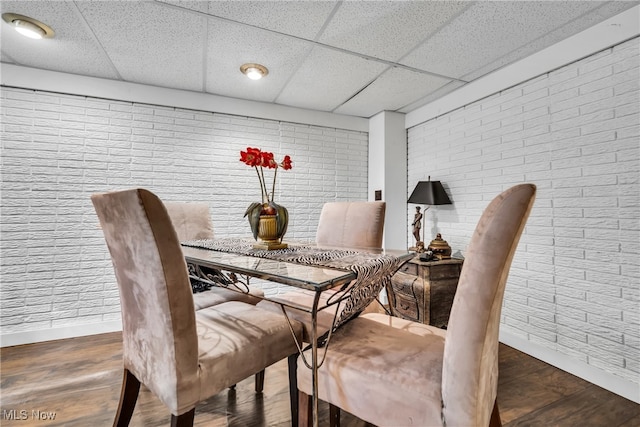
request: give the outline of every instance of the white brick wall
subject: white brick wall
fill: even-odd
[[[464,252],[482,210],[495,195],[514,184],[530,181],[538,186],[537,200],[516,255],[506,290],[501,329],[531,342],[638,384],[640,375],[640,189],[639,42],[637,38],[409,129],[408,134],[408,191],[427,176],[443,182],[454,204],[430,209],[427,214],[427,236],[435,236],[434,222],[437,217],[437,229],[456,251]],[[413,217],[413,209],[409,209],[408,220]]]
[[[118,292],[109,257],[90,199],[91,193],[133,187],[146,187],[168,201],[204,201],[210,203],[215,233],[220,236],[248,236],[249,228],[243,214],[249,203],[261,200],[256,172],[239,162],[239,151],[251,145],[272,151],[279,160],[286,154],[292,155],[293,170],[279,172],[276,200],[289,208],[291,217],[287,238],[313,240],[321,205],[329,200],[367,200],[367,133],[213,113],[2,87],[2,165],[0,223],[1,325],[3,335],[120,320]]]

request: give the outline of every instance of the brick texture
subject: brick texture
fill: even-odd
[[[640,145],[639,42],[637,38],[408,129],[408,191],[427,175],[443,182],[454,204],[450,206],[433,207],[427,211],[427,236],[435,236],[436,228],[456,251],[464,252],[482,210],[495,195],[514,184],[530,181],[538,186],[537,199],[515,257],[505,295],[501,328],[520,337],[637,383],[640,376],[640,326],[638,314],[640,310]]]
[[[324,202],[338,200],[367,200],[368,133],[197,111],[3,87],[1,93],[2,144],[0,269],[1,279],[1,325],[3,334],[120,320],[119,298],[111,263],[90,198],[91,193],[135,187],[145,187],[167,201],[204,201],[209,203],[216,236],[249,236],[249,226],[242,214],[252,201],[261,201],[256,172],[239,162],[239,150],[252,146],[274,152],[278,161],[286,154],[292,155],[293,170],[279,172],[275,200],[290,209],[290,222],[287,238],[313,241],[321,207]],[[266,294],[280,291],[274,285]]]

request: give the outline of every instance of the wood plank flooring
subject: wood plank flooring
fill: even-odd
[[[120,332],[5,348],[0,349],[0,426],[108,426],[112,424],[120,392],[122,369]],[[640,426],[640,405],[616,395],[511,348],[501,344],[498,400],[504,427],[527,426],[582,426],[623,427]],[[227,390],[199,405],[196,411],[195,426],[224,426],[277,427],[290,425],[288,393],[287,365],[286,360],[267,368],[264,393],[254,394],[252,377],[236,385],[236,390]],[[131,425],[143,427],[169,426],[170,413],[152,394],[142,387]],[[364,427],[366,423],[344,412],[341,425],[348,427]],[[321,404],[320,425],[328,425],[328,405]],[[53,412],[55,419],[47,419]]]

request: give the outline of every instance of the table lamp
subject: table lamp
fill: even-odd
[[[408,203],[421,205],[425,205],[424,213],[432,205],[437,205],[452,204],[440,181],[431,181],[429,176],[428,181],[419,181],[408,200]],[[420,207],[416,206],[416,213],[413,224],[414,230],[413,234],[416,239],[416,247],[410,249],[419,251],[424,250],[424,228],[422,222],[424,216],[420,211]],[[420,241],[420,228],[423,229],[422,241]]]

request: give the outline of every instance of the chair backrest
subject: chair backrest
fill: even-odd
[[[212,223],[208,204],[204,203],[165,202],[164,204],[180,241],[207,239],[212,239],[214,235]]]
[[[193,299],[186,265],[177,236],[163,203],[152,193],[142,188],[101,194],[93,194],[91,198],[98,216],[112,260],[120,294],[123,330],[123,351],[124,367],[158,396],[173,413],[186,402],[198,401],[198,342]]]
[[[469,244],[451,311],[445,343],[442,385],[443,413],[445,425],[455,426],[488,425],[497,393],[498,363],[498,335],[501,309],[507,277],[517,245],[535,198],[536,188],[533,184],[521,184],[510,188],[499,195],[487,206],[479,221]]]
[[[386,203],[381,201],[371,202],[328,202],[323,205],[320,216],[316,234],[316,244],[326,246],[364,248],[381,248],[382,244]]]

